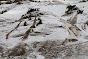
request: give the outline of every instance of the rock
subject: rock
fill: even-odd
[[[77,5],[68,5],[67,7],[67,11],[65,11],[65,15],[62,16],[66,16],[70,14],[74,13],[74,11],[77,11],[77,14],[82,14],[83,12],[83,10],[81,10],[77,7],[75,6]]]
[[[67,7],[68,10],[73,10],[74,7],[75,9],[76,5],[70,5],[68,6]]]
[[[27,26],[27,22],[25,21],[23,26]]]
[[[37,26],[41,24],[42,24],[42,20],[39,18],[38,17],[39,22],[35,25]]]
[[[77,14],[82,14],[83,12],[83,10],[79,10],[78,9]]]

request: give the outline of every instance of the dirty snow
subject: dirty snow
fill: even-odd
[[[71,16],[63,17],[61,16],[65,13],[66,9],[66,6],[70,4],[75,5],[73,4],[77,5],[77,7],[83,10],[84,10],[84,14],[79,14],[77,17],[77,23],[76,25],[80,28],[82,23],[83,26],[83,22],[84,24],[87,20],[88,22],[88,2],[82,3],[78,3],[78,1],[72,2],[74,1],[61,1],[61,0],[59,1],[63,3],[59,4],[52,4],[48,5],[47,6],[48,2],[40,2],[42,3],[37,2],[33,2],[27,3],[29,2],[22,4],[18,5],[14,4],[8,4],[8,5],[6,4],[0,5],[0,12],[9,8],[12,8],[6,12],[2,14],[0,14],[0,44],[3,44],[5,48],[9,48],[8,49],[15,47],[15,46],[20,43],[24,43],[29,44],[36,41],[40,42],[42,41],[53,40],[57,40],[64,41],[67,37],[68,39],[69,33],[65,27],[64,26],[65,26],[61,21],[60,23],[60,19],[57,18],[60,17],[58,18],[62,18],[66,20],[70,18],[72,15]],[[20,19],[22,15],[26,14],[29,9],[30,8],[39,8],[41,12],[45,12],[45,15],[43,15],[40,17],[42,20],[43,24],[40,25],[33,29],[35,31],[31,33],[30,34],[28,37],[28,39],[22,42],[21,37],[22,39],[22,37],[29,28],[32,23],[34,18],[32,20],[28,21],[28,19],[23,19],[23,21],[20,26],[9,35],[9,39],[7,41],[6,38],[6,34],[14,28],[19,22],[14,22]],[[87,26],[85,32],[84,30],[80,33],[81,35],[82,36],[78,37],[78,41],[74,43],[68,43],[68,45],[71,44],[75,44],[82,43],[88,41],[88,28],[87,28],[88,26]],[[44,59],[44,56],[40,55],[39,56],[38,54],[36,59]],[[77,56],[77,58],[86,59],[88,58],[85,54],[83,57],[85,58],[81,58],[81,56]],[[67,57],[62,59],[74,59],[74,56],[70,57]],[[28,26],[23,26],[24,21],[27,21]],[[56,17],[51,14],[53,14],[59,17],[57,17]],[[41,32],[39,33],[33,33],[35,32]],[[29,59],[32,59],[28,57],[26,57]],[[63,26],[63,27],[59,27],[59,26]],[[14,6],[16,7],[13,7]],[[15,23],[12,23],[13,22]]]

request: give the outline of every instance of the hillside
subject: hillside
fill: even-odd
[[[40,1],[35,2],[27,1],[23,1],[7,3],[8,1],[5,2],[1,1],[2,2],[0,5],[0,59],[88,59],[88,39],[88,9],[88,2],[72,1],[67,0],[65,1],[57,0],[59,1],[49,2],[47,1],[46,3],[45,1],[39,2]]]

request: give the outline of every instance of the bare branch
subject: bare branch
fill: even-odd
[[[11,33],[16,29],[18,28],[22,21],[20,21],[17,26],[13,29],[7,34],[6,35],[6,39],[8,39],[8,37],[10,34]]]
[[[77,12],[71,22],[71,26],[72,25],[76,24],[77,20]]]
[[[34,20],[34,21],[31,27],[27,30],[25,34],[22,38],[22,40],[26,40],[27,39],[30,32],[32,31],[33,27],[35,27],[36,23],[36,16]]]

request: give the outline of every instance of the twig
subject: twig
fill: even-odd
[[[75,37],[76,39],[79,35],[81,30],[75,25],[74,24],[76,23],[77,19],[77,14],[74,16],[71,22],[71,23],[74,22],[73,24],[68,23],[68,22],[56,15],[51,12],[50,13],[51,15],[61,20],[59,20],[59,21],[65,24],[66,28],[68,31],[70,36],[67,38]],[[73,29],[70,29],[71,28]]]
[[[36,16],[34,20],[34,21],[31,27],[26,31],[24,36],[22,38],[23,41],[27,39],[29,34],[33,28],[36,24]]]
[[[10,34],[11,33],[16,29],[18,28],[22,21],[20,21],[17,26],[13,29],[7,34],[6,35],[6,39],[8,39],[8,37]]]

